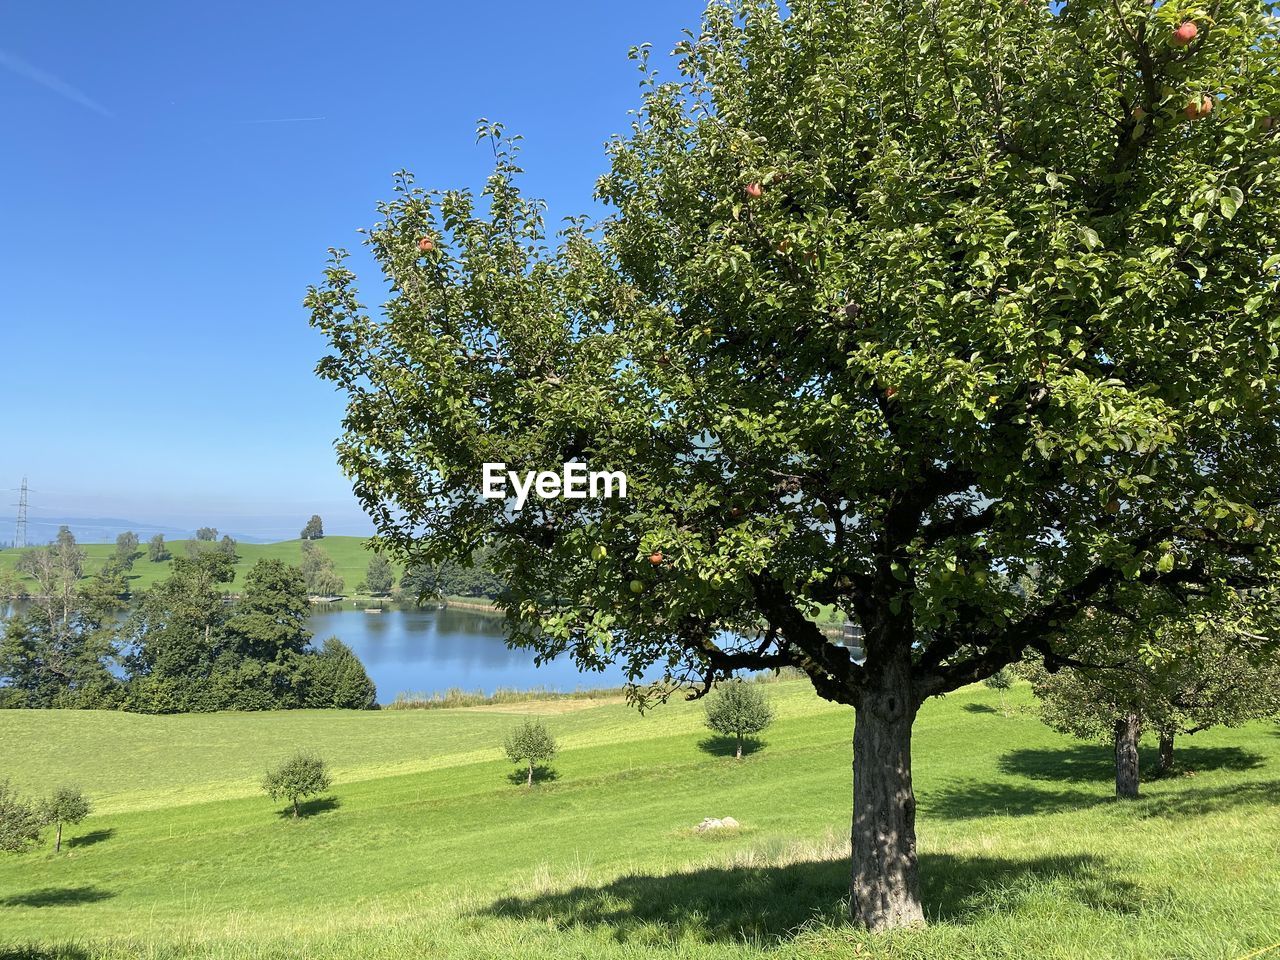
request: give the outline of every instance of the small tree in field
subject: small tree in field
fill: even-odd
[[[755,683],[749,683],[736,679],[718,685],[706,701],[706,725],[719,734],[736,739],[736,757],[740,760],[743,754],[744,738],[762,732],[773,720],[773,711],[761,686]]]
[[[312,515],[303,528],[300,535],[302,540],[315,540],[322,539],[324,535],[322,518],[318,515]]]
[[[1005,692],[1012,687],[1015,679],[1012,669],[1006,666],[982,681],[984,685],[999,692],[1002,715],[1009,716],[1005,697]]]
[[[535,764],[551,760],[558,750],[556,741],[545,725],[539,720],[529,719],[509,732],[504,743],[505,752],[509,760],[513,763],[527,766],[526,786],[532,786],[534,780]]]
[[[37,841],[44,821],[39,810],[16,793],[7,780],[0,780],[0,851],[16,853],[25,851]]]
[[[91,811],[91,804],[79,788],[67,786],[56,789],[44,804],[44,818],[46,822],[55,825],[55,852],[60,852],[64,825],[75,825],[84,820]]]
[[[328,790],[333,782],[326,762],[308,751],[300,751],[267,772],[262,782],[262,788],[273,800],[285,799],[291,804],[293,818],[301,816],[300,802],[309,797],[318,795]]]
[[[517,143],[487,122],[496,162],[482,192],[424,189],[405,171],[364,236],[387,293],[371,311],[341,250],[306,301],[330,348],[317,371],[348,394],[337,454],[389,557],[407,565],[461,562],[490,542],[512,642],[595,669],[617,662],[634,678],[665,672],[674,683],[633,691],[707,690],[734,671],[799,667],[821,695],[854,713],[850,901],[856,920],[874,931],[922,923],[911,742],[914,720],[929,701],[1033,655],[1052,670],[1077,664],[1075,622],[1133,583],[1208,605],[1274,577],[1280,537],[1280,434],[1275,413],[1280,385],[1279,124],[1280,21],[1258,0],[1222,0],[1209,16],[1175,2],[972,3],[968,0],[714,0],[666,72],[638,48],[643,100],[609,148],[609,169],[596,183],[604,217],[571,219],[552,237],[542,202],[523,193]],[[497,459],[541,469],[569,462],[627,474],[627,498],[533,499],[523,507],[482,495],[483,465]],[[863,629],[861,659],[810,619],[824,604],[848,611]],[[1188,17],[1202,20],[1189,46],[1174,34]]]

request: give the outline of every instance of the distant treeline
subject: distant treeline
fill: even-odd
[[[125,574],[120,565],[108,564],[92,577],[84,578],[84,551],[65,528],[55,543],[29,552],[25,572],[37,582],[29,606],[6,621],[0,644],[0,707],[41,707],[111,709],[161,713],[325,707],[364,709],[376,707],[376,689],[356,655],[335,637],[314,650],[306,623],[309,610],[306,578],[301,570],[276,559],[261,559],[249,570],[237,601],[230,604],[220,588],[234,579],[235,552],[215,547],[172,560],[171,575],[141,595],[127,613]]]

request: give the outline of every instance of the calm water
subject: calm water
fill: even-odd
[[[377,687],[379,703],[388,703],[400,692],[442,692],[453,687],[490,694],[499,687],[520,689],[539,688],[568,692],[578,689],[621,686],[627,680],[621,669],[613,667],[602,673],[581,673],[566,657],[535,667],[532,652],[507,648],[502,618],[494,615],[458,609],[388,609],[376,614],[334,607],[317,609],[308,622],[316,645],[335,635],[353,649]],[[0,621],[10,612],[6,603],[0,601]]]
[[[580,673],[567,657],[535,667],[532,651],[508,649],[501,617],[459,609],[389,609],[374,615],[356,609],[314,613],[309,623],[317,645],[329,636],[336,636],[352,648],[377,686],[379,702],[388,703],[399,692],[442,692],[450,687],[491,692],[500,687],[524,689],[539,687],[560,691],[622,685],[627,678],[616,666],[603,673]]]

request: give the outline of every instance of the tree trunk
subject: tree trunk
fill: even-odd
[[[531,759],[528,764],[527,781],[527,786],[531,787],[533,785],[534,771],[534,763]]]
[[[1130,713],[1116,720],[1115,731],[1116,797],[1121,798],[1137,798],[1139,793],[1139,765],[1138,742],[1140,731],[1140,720],[1135,714]]]
[[[292,804],[293,806],[293,818],[300,818],[300,807],[298,798],[293,798]]]
[[[736,757],[737,760],[741,760],[743,755],[743,740],[741,735],[737,736]]]
[[[1175,730],[1170,727],[1160,728],[1159,735],[1159,750],[1158,775],[1162,777],[1171,775],[1173,770],[1174,760],[1174,746]]]
[[[878,686],[863,688],[856,713],[853,747],[853,797],[851,907],[854,919],[872,931],[923,924],[924,918],[919,889],[915,825],[915,804],[911,773],[911,733],[915,714],[908,663],[890,665]]]
[[[56,828],[55,849],[55,853],[60,852],[62,837],[62,823],[58,821]]]

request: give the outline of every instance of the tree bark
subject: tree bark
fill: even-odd
[[[528,765],[527,780],[527,786],[531,787],[533,785],[534,769],[534,764],[532,760],[530,760]]]
[[[293,818],[300,818],[300,807],[298,798],[293,798],[292,804],[293,808]]]
[[[736,757],[737,760],[741,760],[743,755],[743,740],[741,735],[737,736]]]
[[[60,852],[62,837],[62,823],[58,821],[56,828],[55,849],[55,853]]]
[[[1167,727],[1159,729],[1159,751],[1158,774],[1162,777],[1170,775],[1173,769],[1174,761],[1174,744],[1175,732],[1173,728]]]
[[[1137,798],[1139,794],[1139,764],[1138,741],[1140,733],[1140,722],[1138,716],[1131,713],[1116,719],[1115,726],[1116,797],[1121,798]]]
[[[915,825],[916,806],[911,778],[911,736],[915,710],[907,661],[882,671],[879,683],[863,686],[857,706],[853,746],[853,797],[851,907],[854,919],[873,932],[925,923],[919,888]]]

